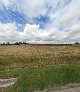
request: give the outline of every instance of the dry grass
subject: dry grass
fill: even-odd
[[[80,63],[80,47],[78,46],[42,46],[26,45],[18,45],[20,46],[14,45],[7,46],[9,45],[5,46],[0,46],[0,70],[9,69],[20,67],[35,66],[53,65],[56,64],[71,64]]]
[[[67,46],[52,46],[44,45],[46,46],[32,45],[6,45],[4,46],[0,46],[0,78],[14,78],[18,77],[19,78],[16,84],[8,88],[0,88],[0,92],[32,92],[38,89],[41,90],[42,90],[55,87],[55,86],[64,85],[71,83],[80,83],[80,64],[79,66],[80,60],[80,47],[79,45]],[[37,67],[38,66],[40,67]]]

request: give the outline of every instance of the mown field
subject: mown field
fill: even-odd
[[[39,46],[33,45],[6,45],[4,46],[0,46],[0,78],[5,78],[18,77],[18,80],[16,84],[11,87],[5,88],[0,88],[0,92],[32,92],[36,90],[43,90],[47,88],[53,88],[54,86],[65,85],[69,83],[80,83],[80,46],[75,45],[73,46],[47,46],[49,45],[44,46],[38,45]]]

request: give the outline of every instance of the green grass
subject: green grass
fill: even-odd
[[[18,77],[18,80],[16,84],[11,87],[6,88],[4,89],[0,89],[0,92],[33,92],[35,90],[43,90],[47,88],[48,90],[48,88],[52,88],[56,86],[63,85],[65,85],[69,83],[80,83],[80,65],[74,64],[70,64],[72,65],[65,64],[67,65],[57,65],[51,66],[35,67],[19,68],[18,68],[11,70],[0,71],[0,78],[5,78]]]
[[[18,46],[14,45],[9,45],[11,46],[5,45],[7,46],[0,46],[0,78],[5,78],[18,77],[18,80],[16,84],[10,87],[6,88],[0,88],[0,92],[33,92],[35,90],[42,90],[55,87],[56,86],[69,84],[67,83],[80,83],[80,46],[47,46],[40,46],[22,45]]]

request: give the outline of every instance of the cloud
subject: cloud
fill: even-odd
[[[75,23],[75,21],[77,21],[80,16],[80,11],[78,11],[80,8],[80,0],[76,1],[77,0],[72,0],[72,1],[68,6],[64,8],[64,12],[63,15],[60,20],[60,24],[64,26],[73,25],[71,24]]]
[[[34,25],[26,24],[23,35],[24,35],[25,39],[30,42],[35,42],[40,43],[38,42],[42,43],[45,42],[45,43],[49,42],[53,42],[57,40],[57,41],[62,39],[63,38],[65,33],[64,32],[60,32],[59,29],[58,29],[54,27],[52,27],[52,28],[48,30],[49,29],[45,29],[44,31],[41,29],[40,29],[39,25]]]
[[[25,25],[21,24],[21,26],[26,26],[21,28],[24,28],[20,30],[19,29],[19,21],[18,23],[16,19],[16,23],[12,23],[12,21],[9,23],[3,24],[5,23],[0,23],[0,38],[4,41],[19,41],[38,42],[44,42],[61,41],[67,41],[78,40],[80,39],[79,34],[80,36],[80,10],[79,12],[80,6],[80,0],[23,0],[0,0],[0,12],[3,8],[4,11],[4,7],[8,10],[16,11],[18,12],[26,18],[29,20],[26,20]],[[47,23],[44,21],[43,20],[41,24],[41,20],[37,21],[37,24],[35,21],[40,18],[41,15],[43,19],[44,18],[48,19],[48,23]],[[41,26],[46,26],[42,28],[44,29],[41,29]],[[7,12],[6,15],[7,17]],[[21,31],[22,30],[24,31]]]
[[[11,23],[3,24],[5,23],[0,23],[0,42],[6,42],[10,41],[11,42],[17,40],[18,38],[19,33],[17,31],[17,27],[15,23]]]
[[[5,8],[3,7],[7,8],[12,4],[11,1],[12,0],[0,0],[0,8],[1,10]]]
[[[57,31],[57,29],[55,28],[51,29],[48,33],[48,30],[46,30],[44,31],[39,28],[39,25],[34,25],[26,24],[26,25],[23,32],[19,32],[17,28],[17,25],[14,23],[9,23],[3,24],[5,23],[0,23],[0,42],[8,42],[8,41],[12,43],[12,42],[19,41],[35,42],[37,42],[41,41],[39,42],[50,40],[55,38],[55,35]],[[52,34],[54,30],[54,37]]]
[[[29,18],[33,18],[37,17],[41,15],[45,15],[47,11],[46,9],[46,5],[49,0],[23,0],[25,1],[21,0],[12,0],[8,1],[11,3],[8,5],[8,7],[14,9],[12,10],[17,10],[21,13],[28,17]],[[3,0],[3,1],[4,1],[5,0]]]
[[[68,34],[67,39],[74,40],[80,40],[80,23],[76,23],[78,24],[73,25],[71,29],[72,30],[68,32]]]
[[[26,41],[30,43],[36,43],[34,42],[39,43],[50,43],[57,42],[59,43],[61,41],[66,42],[64,41],[68,41],[72,40],[71,41],[79,39],[80,33],[80,28],[79,24],[78,24],[71,28],[71,31],[67,32],[61,31],[60,33],[59,29],[58,29],[54,27],[53,27],[49,30],[47,29],[43,31],[44,30],[40,29],[39,25],[34,25],[26,24],[25,28],[23,32],[19,32],[17,29],[17,25],[14,23],[8,23],[6,24],[0,23],[0,42],[4,43],[2,42],[8,42],[8,41],[12,43],[18,41]]]
[[[55,12],[58,10],[60,9],[58,8],[62,8],[70,2],[72,0],[23,0],[25,1],[21,0],[1,0],[1,7],[2,5],[8,8],[12,8],[12,10],[17,10],[21,13],[22,13],[29,18],[33,18],[38,17],[41,15],[45,16],[46,14],[47,16],[48,12],[53,14]],[[49,12],[50,11],[52,12]]]

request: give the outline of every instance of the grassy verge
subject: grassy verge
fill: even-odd
[[[52,88],[56,86],[63,85],[65,85],[69,83],[80,83],[80,65],[74,64],[70,64],[72,65],[60,65],[48,66],[40,67],[24,68],[17,68],[13,70],[8,71],[4,70],[6,71],[0,71],[0,78],[7,78],[14,77],[18,77],[18,81],[17,82],[14,86],[7,88],[3,89],[2,87],[0,90],[0,92],[33,92],[35,90],[43,90],[47,88]]]

